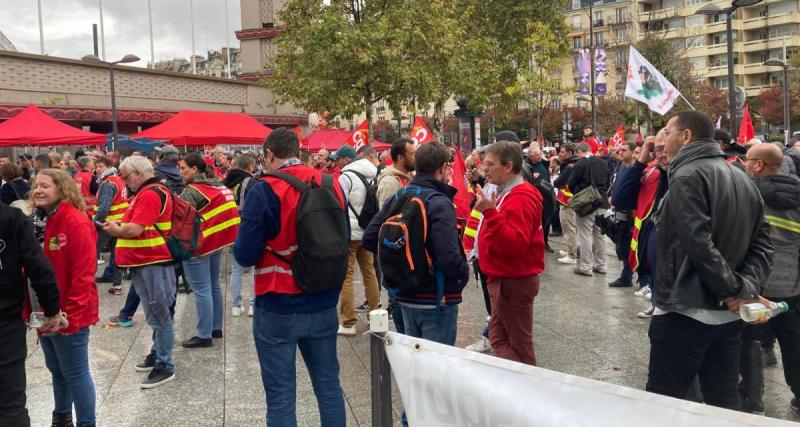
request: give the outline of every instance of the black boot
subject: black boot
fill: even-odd
[[[72,413],[60,413],[52,412],[52,422],[51,427],[74,427],[72,419]]]
[[[762,355],[759,341],[753,341],[743,340],[741,344],[740,369],[740,373],[742,378],[739,388],[742,399],[742,411],[761,415],[764,413],[763,396],[763,389],[764,385]]]

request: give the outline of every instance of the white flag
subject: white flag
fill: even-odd
[[[631,45],[629,56],[627,82],[625,96],[642,102],[648,105],[651,110],[663,115],[667,113],[673,106],[676,101],[681,94],[657,69],[634,48]]]

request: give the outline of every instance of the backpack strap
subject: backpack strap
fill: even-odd
[[[275,171],[264,174],[264,176],[271,176],[282,180],[286,182],[301,193],[303,193],[309,189],[309,185],[303,182],[299,179],[293,175],[285,172]],[[328,187],[331,187],[332,183],[329,175],[328,178]],[[325,180],[326,174],[323,174],[322,184],[325,185],[326,179]]]
[[[162,205],[159,216],[165,212],[166,208],[166,203],[168,195],[167,194],[162,187],[169,189],[163,184],[157,184],[147,189],[152,190],[156,193],[160,200]],[[158,227],[157,227],[154,222],[153,227],[162,237],[166,239],[166,237],[162,230]],[[171,191],[168,193],[171,194]]]

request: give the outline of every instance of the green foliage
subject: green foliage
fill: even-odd
[[[318,0],[287,0],[279,16],[282,32],[276,40],[277,50],[267,66],[273,73],[264,83],[277,94],[280,102],[289,102],[307,111],[329,111],[335,116],[348,117],[365,111],[371,123],[371,105],[383,99],[394,112],[432,103],[441,106],[445,100],[457,94],[467,96],[473,109],[494,104],[509,112],[518,101],[518,64],[527,64],[531,59],[531,51],[546,48],[536,61],[539,65],[547,61],[547,55],[566,50],[566,27],[558,11],[564,1],[540,0],[385,0],[376,2],[363,0],[331,0],[327,7]]]

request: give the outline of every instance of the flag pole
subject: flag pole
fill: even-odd
[[[105,49],[104,28],[103,7],[102,0],[99,0],[99,8],[100,28],[101,50],[102,60],[105,61],[106,59]]]
[[[45,54],[44,44],[43,27],[42,13],[41,0],[37,0],[38,20],[39,28],[40,50],[40,54],[43,55]]]
[[[687,103],[692,110],[696,110],[695,109],[689,101],[679,92],[680,97]]]

